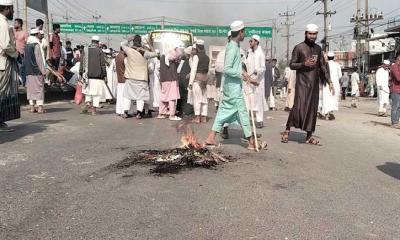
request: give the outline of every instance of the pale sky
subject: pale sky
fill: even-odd
[[[277,57],[282,58],[286,51],[286,39],[281,37],[287,32],[281,23],[285,22],[285,18],[279,17],[279,13],[283,13],[288,8],[291,13],[296,12],[295,16],[290,18],[295,24],[291,26],[291,34],[295,35],[290,42],[290,48],[304,39],[304,28],[307,23],[314,23],[320,26],[319,40],[323,38],[323,15],[316,15],[317,10],[322,11],[323,5],[320,1],[316,3],[312,0],[190,0],[148,0],[142,1],[134,0],[49,0],[49,10],[55,21],[64,22],[67,10],[72,22],[94,22],[93,15],[102,15],[98,22],[113,23],[135,23],[139,22],[146,23],[160,23],[161,16],[165,16],[171,24],[182,24],[186,22],[190,24],[228,25],[235,20],[242,20],[250,26],[272,26],[272,21],[263,21],[276,18],[278,31],[275,39],[277,48]],[[350,17],[356,12],[356,0],[334,0],[329,2],[329,9],[338,11],[331,19],[332,27],[330,34],[333,38],[331,44],[334,50],[338,48],[343,36],[349,49],[353,26],[350,22]],[[400,21],[400,0],[369,0],[369,9],[373,12],[383,12],[385,20],[377,21],[375,25],[382,25],[395,16]],[[86,34],[75,34],[68,36],[73,38],[73,46],[83,41],[89,41],[90,36]],[[213,45],[224,45],[225,39],[218,38],[205,38],[206,42]],[[123,36],[115,35],[110,35],[112,48],[117,46]],[[28,25],[33,25],[34,20],[41,15],[30,9]],[[383,32],[386,25],[376,28],[375,32]],[[363,13],[366,0],[360,0]],[[20,16],[23,16],[22,6],[22,0],[20,0]],[[106,42],[106,35],[101,35],[102,39]],[[246,49],[248,45],[246,41],[242,46]],[[264,39],[261,44],[265,46]]]

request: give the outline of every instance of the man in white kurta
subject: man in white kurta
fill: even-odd
[[[262,50],[259,46],[260,38],[258,35],[253,35],[250,41],[250,48],[248,52],[247,61],[247,71],[253,80],[253,83],[246,83],[245,88],[245,97],[247,109],[255,112],[256,120],[256,128],[262,128],[263,126],[264,111],[267,111],[268,109],[265,98],[264,82],[265,64],[265,56]]]
[[[117,79],[115,62],[115,58],[110,55],[112,54],[109,48],[108,51],[106,51],[108,55],[108,63],[109,63],[106,68],[107,74],[107,82],[108,90],[106,91],[110,91],[111,94],[110,95],[112,94],[111,98],[113,97],[115,98],[117,91],[117,86],[118,82]]]
[[[355,69],[357,70],[351,75],[351,90],[352,100],[351,107],[353,108],[357,108],[356,100],[357,100],[360,95],[359,88],[360,82],[361,84],[359,75],[357,71],[359,69]]]
[[[389,97],[390,93],[389,86],[389,69],[390,61],[388,60],[384,60],[384,64],[377,70],[376,75],[376,83],[378,91],[378,101],[379,107],[378,116],[385,117],[387,116],[387,107],[389,104]]]
[[[340,84],[339,79],[341,78],[342,74],[341,68],[340,64],[336,63],[334,60],[334,52],[328,52],[328,62],[330,74],[330,78],[332,82],[334,88],[334,92],[331,92],[328,85],[321,86],[321,104],[319,110],[319,112],[322,116],[324,118],[328,117],[330,121],[335,119],[333,112],[338,111],[339,107],[340,91]]]
[[[291,70],[290,67],[286,73],[285,72],[285,77],[288,83],[287,86],[287,95],[286,100],[285,111],[289,112],[292,108],[294,104],[295,89],[296,79],[296,70]]]

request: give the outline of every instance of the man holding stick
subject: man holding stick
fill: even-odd
[[[231,123],[238,122],[241,126],[244,132],[246,139],[248,139],[248,149],[253,150],[257,150],[265,147],[266,144],[257,144],[252,132],[249,118],[243,94],[242,78],[246,81],[251,81],[250,76],[242,70],[242,61],[241,59],[239,43],[243,41],[245,36],[245,27],[243,21],[236,21],[231,24],[231,41],[227,44],[226,49],[224,65],[224,75],[225,79],[223,89],[223,99],[220,104],[212,129],[205,142],[206,145],[217,145],[216,138],[216,133],[221,131],[225,123]]]

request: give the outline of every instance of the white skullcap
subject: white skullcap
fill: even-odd
[[[335,57],[335,56],[334,52],[330,51],[329,51],[327,55],[329,57]]]
[[[251,38],[259,42],[260,42],[261,39],[259,35],[253,35]]]
[[[390,61],[389,60],[385,60],[382,62],[386,65],[390,65]]]
[[[243,21],[237,20],[238,21],[234,21],[230,26],[231,31],[235,31],[233,32],[239,31],[245,28],[244,23]]]
[[[197,45],[204,45],[204,40],[200,39],[199,38],[196,42]]]
[[[107,54],[110,54],[111,52],[111,51],[108,47],[107,49],[103,49],[102,51]]]
[[[40,33],[40,30],[37,28],[32,28],[29,33],[31,34],[29,35],[32,35]]]
[[[308,24],[306,27],[306,31],[309,32],[318,32],[318,28],[319,29],[317,25],[315,24]]]
[[[0,5],[3,6],[12,6],[13,4],[13,0],[0,0]]]
[[[189,55],[190,55],[192,51],[193,48],[194,47],[190,46],[186,48],[185,47],[184,52]]]
[[[91,40],[94,41],[100,41],[100,37],[96,35],[95,35],[93,36],[92,36]]]
[[[229,32],[228,30],[228,35],[226,36],[231,37],[231,31],[232,33],[231,29]]]

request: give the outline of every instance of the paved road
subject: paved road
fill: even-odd
[[[269,150],[261,153],[250,153],[240,145],[241,132],[236,128],[231,131],[231,139],[223,143],[222,150],[236,157],[237,161],[219,166],[216,170],[196,169],[161,177],[152,175],[143,167],[134,167],[121,171],[106,171],[107,166],[122,160],[131,152],[140,149],[172,148],[178,146],[180,134],[173,123],[167,120],[156,120],[118,119],[108,105],[101,115],[93,117],[79,114],[79,107],[66,103],[50,105],[48,115],[32,115],[25,111],[21,119],[10,123],[17,131],[10,133],[0,133],[0,239],[239,239],[400,239],[400,131],[387,127],[390,118],[379,118],[374,115],[377,109],[375,102],[363,99],[358,110],[348,108],[350,102],[343,102],[336,121],[319,121],[316,134],[325,146],[316,147],[303,144],[305,136],[300,132],[293,133],[288,144],[281,144],[279,134],[283,129],[288,114],[282,111],[268,112],[265,127],[261,132],[269,144]],[[197,134],[204,138],[210,128],[210,124],[194,127]]]

